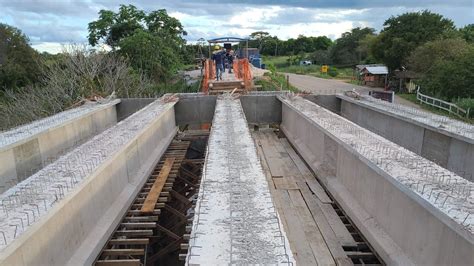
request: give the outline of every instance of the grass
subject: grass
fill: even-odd
[[[429,105],[423,104],[420,103],[416,98],[416,94],[412,94],[402,93],[396,95],[404,99],[414,103],[421,107],[423,109],[432,113],[449,117],[466,123],[473,124],[474,124],[474,119],[466,118],[462,118],[448,112],[444,110],[433,107]]]
[[[337,68],[338,75],[334,77],[320,71],[322,65],[311,65],[307,66],[301,65],[290,65],[287,60],[290,56],[263,56],[263,62],[267,65],[274,65],[278,72],[299,74],[308,75],[320,78],[341,80],[352,83],[353,79],[353,72],[352,68]],[[308,56],[309,54],[305,55]]]
[[[258,90],[266,91],[270,91],[289,90],[294,92],[298,92],[298,89],[290,84],[287,87],[286,79],[284,75],[277,73],[266,73],[264,76],[259,79],[255,81],[255,85],[260,85],[263,87],[262,88]]]

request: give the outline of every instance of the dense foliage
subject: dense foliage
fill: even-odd
[[[440,59],[436,60],[423,76],[420,82],[422,89],[432,95],[449,100],[455,101],[459,98],[474,98],[474,47],[471,46],[465,51],[455,55],[448,60]]]
[[[40,69],[39,68],[39,54],[34,49],[30,47],[28,37],[22,33],[19,29],[5,24],[0,24],[0,90],[4,90],[6,88],[14,89],[28,85],[38,81]]]
[[[348,32],[342,34],[341,38],[337,39],[333,47],[331,47],[330,56],[332,63],[340,65],[354,65],[364,61],[367,57],[368,53],[367,49],[360,49],[363,40],[365,40],[367,36],[371,36],[374,35],[375,30],[371,28],[359,28],[357,27]]]
[[[186,51],[185,44],[183,37],[186,33],[181,24],[176,18],[170,17],[164,9],[153,11],[148,13],[138,9],[132,5],[121,5],[117,14],[109,10],[101,10],[99,13],[99,19],[89,23],[89,43],[93,46],[97,45],[102,41],[111,47],[117,53],[128,58],[131,64],[135,69],[143,72],[155,81],[166,81],[168,77],[176,71],[182,63],[182,58],[181,54]]]
[[[436,63],[441,61],[441,63],[447,61],[452,61],[466,53],[472,46],[467,43],[464,39],[458,38],[450,38],[448,39],[440,39],[433,41],[428,42],[418,47],[413,51],[408,59],[408,65],[409,69],[417,73],[422,75],[430,71],[436,67]]]
[[[453,22],[439,14],[433,13],[429,11],[417,12],[406,13],[396,17],[392,17],[385,21],[383,29],[378,36],[371,49],[374,57],[383,62],[392,70],[407,66],[407,60],[409,56],[418,46],[455,31]]]
[[[332,40],[325,36],[311,37],[300,35],[295,39],[291,38],[287,40],[279,40],[277,36],[272,36],[267,32],[259,31],[251,34],[250,36],[249,47],[254,47],[259,48],[261,55],[296,55],[302,53],[310,53],[316,50],[327,50],[332,44]]]

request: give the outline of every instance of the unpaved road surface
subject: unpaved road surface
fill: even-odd
[[[324,79],[311,76],[307,75],[301,75],[289,73],[285,73],[284,75],[289,77],[289,82],[299,90],[317,94],[330,95],[347,91],[354,89],[358,92],[362,94],[368,94],[369,91],[374,90],[382,90],[381,88],[377,88],[362,86],[351,84],[338,80],[328,79]],[[396,95],[395,98],[395,102],[401,104],[409,106],[415,108],[420,109],[419,106]]]

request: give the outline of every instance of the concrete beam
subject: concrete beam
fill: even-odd
[[[106,104],[94,104],[91,106],[78,107],[79,110],[71,110],[49,117],[1,134],[3,136],[12,134],[17,135],[16,139],[8,144],[0,147],[0,193],[5,191],[15,184],[20,182],[54,160],[57,157],[98,133],[117,123],[116,105],[120,103],[119,99]],[[21,137],[16,131],[22,131],[25,136]]]
[[[107,139],[118,140],[124,144],[112,151],[108,145],[103,153],[106,157],[93,170],[90,175],[83,179],[77,186],[58,202],[45,214],[5,248],[0,254],[0,264],[5,265],[91,265],[113,230],[117,225],[135,196],[176,133],[177,128],[175,124],[174,103],[169,103],[162,106],[158,101],[136,113],[93,139],[94,145],[98,145]],[[78,152],[82,146],[72,152],[70,156],[74,157],[74,152]]]
[[[462,221],[469,211],[469,201],[464,201],[448,189],[443,192],[445,196],[458,197],[460,203],[446,199],[449,203],[465,209],[461,219],[448,212],[444,204],[435,201],[434,197],[428,197],[428,193],[421,194],[422,188],[409,187],[410,180],[430,184],[428,178],[405,165],[403,158],[414,158],[436,171],[443,169],[418,156],[402,149],[378,136],[308,101],[300,99],[292,101],[282,98],[283,104],[283,112],[281,128],[292,144],[316,173],[323,183],[386,263],[392,265],[408,265],[412,264],[437,265],[472,265],[474,261],[474,239],[472,231],[473,224],[472,220]],[[389,153],[394,149],[403,154],[399,154],[400,164],[395,157],[391,159],[382,157],[383,152],[376,152],[378,142],[384,151]],[[451,175],[458,182],[462,182],[462,178]],[[370,149],[374,149],[374,157],[370,157]],[[373,145],[362,145],[368,140]],[[469,186],[473,186],[470,182],[463,180]]]
[[[435,127],[430,123],[425,123],[415,120],[408,116],[405,116],[366,104],[364,100],[360,101],[344,96],[338,95],[337,97],[342,100],[340,112],[342,116],[363,127],[398,144],[419,155],[434,162],[443,167],[454,172],[470,181],[474,181],[474,144],[474,140],[462,135],[456,134],[441,127]],[[431,121],[431,117],[436,115],[426,113],[427,119]]]

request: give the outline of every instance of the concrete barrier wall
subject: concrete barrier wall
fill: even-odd
[[[156,100],[156,98],[122,98],[121,100],[120,98],[120,103],[116,105],[117,115],[117,121],[121,121],[142,108]]]
[[[121,218],[173,138],[176,132],[175,116],[173,106],[164,111],[150,122],[113,156],[102,163],[100,167],[71,193],[63,199],[50,211],[9,246],[0,255],[0,265],[88,265],[92,264],[115,227],[117,226]]]
[[[308,95],[304,95],[303,97],[308,100],[317,104],[337,114],[340,114],[341,108],[341,102],[342,100],[336,97],[338,96],[334,95],[317,95],[312,94]]]
[[[241,103],[246,117],[247,122],[250,124],[279,124],[281,121],[281,102],[277,99],[277,95],[283,94],[278,92],[253,92],[248,94],[240,96]]]
[[[176,124],[180,126],[191,125],[197,126],[203,124],[208,123],[212,123],[216,102],[217,96],[210,96],[202,94],[198,94],[194,93],[190,94],[183,93],[179,95],[179,102],[175,105],[176,115]]]
[[[116,101],[115,104],[110,104],[100,109],[92,111],[74,119],[70,120],[59,126],[52,127],[10,145],[0,148],[0,193],[6,190],[15,184],[23,180],[40,169],[54,158],[62,154],[67,150],[72,148],[78,143],[87,139],[117,123],[116,104],[121,101]]]
[[[415,121],[411,121],[407,118],[396,116],[385,111],[367,107],[352,101],[342,98],[341,109],[340,114],[344,117],[361,126],[426,158],[449,170],[454,172],[470,181],[474,181],[474,150],[474,140],[470,141],[427,126]]]
[[[376,166],[353,149],[297,110],[284,102],[283,104],[281,129],[338,202],[386,263],[390,265],[408,265],[412,264],[433,265],[472,265],[474,261],[474,252],[472,236],[438,210]]]

